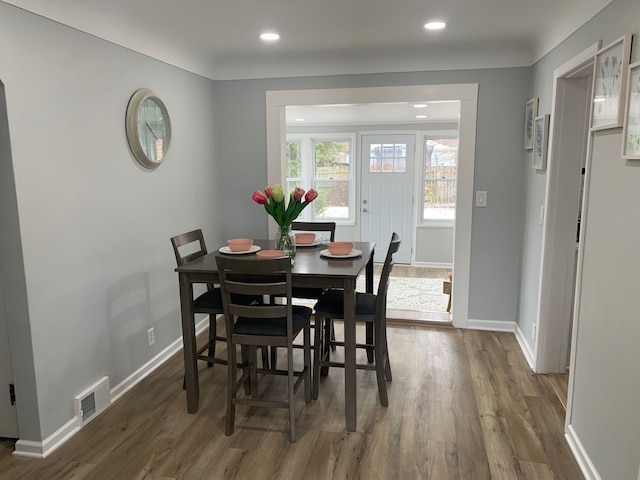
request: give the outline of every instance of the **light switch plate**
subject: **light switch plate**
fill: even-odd
[[[487,207],[487,191],[476,191],[476,199],[475,206],[478,207]]]

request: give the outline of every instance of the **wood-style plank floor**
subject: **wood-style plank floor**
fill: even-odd
[[[301,390],[298,405],[298,442],[289,443],[286,411],[238,407],[234,436],[224,436],[226,368],[218,365],[210,369],[201,364],[200,410],[196,415],[187,414],[183,388],[181,351],[44,460],[13,457],[13,442],[0,440],[0,480],[52,479],[79,480],[90,479],[359,479],[527,479],[555,479],[578,480],[583,478],[565,440],[563,430],[565,412],[548,377],[531,374],[513,334],[410,326],[391,326],[388,334],[394,381],[389,383],[389,408],[379,406],[374,372],[358,371],[358,431],[347,434],[344,423],[343,371],[334,368],[321,382],[319,399],[305,406]],[[281,384],[264,381],[262,386],[279,389]]]

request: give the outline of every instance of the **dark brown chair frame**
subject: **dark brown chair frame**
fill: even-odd
[[[291,443],[296,441],[295,410],[295,394],[303,383],[306,403],[311,402],[311,347],[310,320],[312,311],[309,307],[292,305],[292,292],[291,258],[268,259],[254,258],[237,258],[217,256],[217,262],[221,286],[227,332],[227,347],[230,365],[228,369],[226,435],[232,435],[234,428],[236,405],[283,408],[289,409],[290,437]],[[274,375],[286,375],[288,379],[287,399],[283,401],[258,398],[258,373]],[[287,370],[257,368],[256,347],[263,345],[287,349]],[[280,296],[287,301],[283,304],[253,304],[249,305],[234,303],[234,294]],[[303,331],[303,353],[304,361],[302,370],[294,370],[293,355],[293,341]],[[236,355],[236,345],[241,345],[243,374],[238,379]],[[250,387],[250,395],[238,398],[237,393],[244,384],[246,393],[247,380]]]
[[[372,344],[367,334],[366,343],[356,343],[356,348],[366,349],[368,351],[373,350],[373,364],[356,364],[356,369],[375,370],[377,379],[380,401],[383,406],[388,406],[388,396],[385,382],[392,380],[388,350],[386,326],[386,304],[389,281],[389,277],[394,265],[393,256],[398,250],[401,242],[398,234],[393,232],[381,274],[377,294],[356,293],[356,312],[355,319],[373,326]],[[331,291],[322,295],[314,308],[316,317],[315,344],[319,345],[324,343],[344,347],[344,342],[331,339],[333,320],[342,320],[343,302],[342,296],[338,302],[329,302],[329,297],[334,298],[339,292]],[[344,363],[331,361],[329,348],[321,350],[314,349],[313,396],[318,397],[321,368],[328,373],[328,367],[339,367],[344,368]],[[359,311],[359,305],[361,311],[365,300],[375,300],[373,313]],[[324,328],[319,327],[324,324]]]
[[[208,340],[206,344],[196,348],[196,359],[206,361],[208,368],[216,364],[228,365],[228,359],[216,357],[216,342],[226,342],[226,337],[217,334],[217,316],[224,314],[221,289],[213,284],[207,284],[207,291],[197,297],[194,301],[194,314],[209,314],[209,323]],[[174,236],[171,240],[176,260],[177,266],[182,266],[205,255],[208,253],[202,230],[197,229],[192,231]],[[182,256],[180,249],[195,242],[198,242],[198,249]],[[262,350],[262,361],[268,366],[268,354],[266,348]],[[185,387],[183,380],[183,388]]]

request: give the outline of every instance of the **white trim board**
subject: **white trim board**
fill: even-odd
[[[424,85],[381,87],[266,91],[266,116],[268,184],[283,183],[285,176],[284,165],[286,129],[286,105],[310,105],[396,102],[419,102],[441,100],[460,100],[459,139],[459,167],[457,193],[456,225],[454,243],[454,269],[456,273],[452,310],[452,324],[458,328],[467,328],[469,294],[471,237],[473,208],[473,185],[475,157],[478,83],[468,84]],[[271,221],[269,235],[273,237],[275,226]]]
[[[586,480],[601,480],[601,478],[595,467],[591,461],[576,432],[572,425],[568,425],[565,430],[565,437],[574,456]]]
[[[82,428],[77,417],[74,417],[52,434],[42,441],[17,440],[13,455],[20,457],[44,459],[65,443]],[[126,393],[168,360],[176,353],[182,349],[182,335],[158,354],[110,390],[110,406],[90,419],[91,421],[107,410]],[[204,331],[209,326],[209,317],[205,316],[201,321],[196,324],[196,336]]]

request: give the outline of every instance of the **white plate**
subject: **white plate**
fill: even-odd
[[[231,250],[228,246],[224,246],[219,248],[219,252],[226,254],[238,255],[243,254],[247,254],[254,253],[262,249],[261,248],[261,247],[257,245],[252,245],[252,246],[249,250],[243,251],[231,251]]]
[[[325,250],[320,251],[320,255],[324,257],[331,258],[343,259],[350,258],[354,258],[360,256],[363,252],[357,249],[353,249],[349,254],[345,255],[334,255],[330,253],[328,249],[323,249]]]
[[[304,244],[296,243],[296,247],[302,247],[300,248],[310,247],[314,247],[322,244],[322,241],[318,240],[308,244]]]

